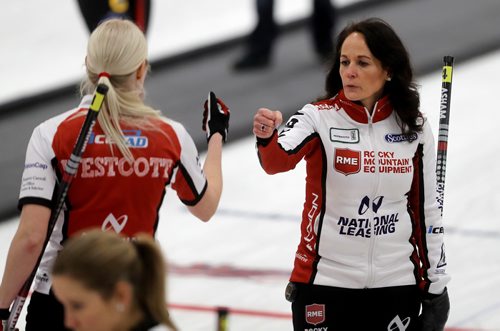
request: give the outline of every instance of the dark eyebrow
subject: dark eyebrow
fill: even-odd
[[[359,55],[361,56],[356,56],[356,58],[361,59],[373,60],[372,59],[372,57],[365,55]],[[349,57],[343,54],[340,55],[341,59],[343,57],[347,58]]]
[[[371,60],[373,59],[369,56],[361,55],[362,56],[358,56],[358,58],[366,59]]]

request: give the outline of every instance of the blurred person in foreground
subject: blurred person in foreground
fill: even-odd
[[[407,50],[391,26],[382,20],[374,18],[349,24],[339,34],[332,67],[326,78],[326,95],[316,102],[305,106],[291,117],[279,133],[276,128],[282,123],[282,113],[261,107],[254,116],[253,131],[257,138],[258,157],[264,170],[270,174],[292,170],[302,158],[306,161],[306,187],[300,239],[286,296],[292,303],[294,330],[325,327],[334,330],[443,330],[448,317],[449,301],[446,286],[451,277],[447,274],[443,239],[444,228],[437,199],[435,146],[431,127],[419,109],[419,96]]]
[[[147,235],[139,235],[131,240],[127,240],[113,232],[103,232],[98,228],[69,239],[55,261],[52,273],[53,289],[56,296],[63,305],[65,314],[65,325],[72,330],[85,331],[110,331],[114,330],[125,331],[150,331],[176,330],[167,310],[166,299],[166,266],[160,247]]]
[[[258,69],[267,67],[271,63],[271,59],[274,43],[278,34],[278,26],[274,18],[274,0],[256,0],[256,10],[258,18],[257,25],[247,39],[245,52],[233,65],[233,69],[239,71]],[[334,28],[335,12],[335,7],[330,0],[312,0],[312,14],[309,20],[309,26],[315,51],[319,58],[322,62],[330,56],[333,50],[333,43],[332,36]]]
[[[78,6],[88,28],[89,32],[92,32],[102,21],[113,18],[128,19],[132,21],[146,34],[148,29],[151,9],[151,0],[78,0]]]
[[[64,240],[85,229],[97,227],[105,231],[114,231],[126,237],[132,237],[139,232],[154,236],[159,223],[159,212],[168,186],[172,187],[191,213],[202,221],[209,221],[216,211],[222,193],[222,146],[228,133],[229,109],[211,92],[204,106],[203,127],[207,134],[208,150],[202,167],[195,144],[183,125],[168,118],[144,103],[144,82],[148,72],[147,45],[143,32],[130,20],[111,19],[104,22],[95,29],[89,39],[86,60],[87,77],[82,84],[83,97],[79,106],[44,122],[35,128],[28,145],[19,201],[21,212],[20,222],[10,247],[0,289],[0,316],[4,321],[8,315],[8,309],[33,268],[42,249],[52,209],[58,201],[53,201],[58,183],[63,173],[92,100],[92,94],[98,84],[106,84],[109,89],[76,174],[69,189],[64,210],[60,214],[45,251],[34,282],[34,289],[28,308],[26,330],[65,330],[62,306],[55,299],[51,290],[50,270],[58,252],[62,250]]]

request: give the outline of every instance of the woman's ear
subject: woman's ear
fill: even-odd
[[[391,81],[392,79],[393,74],[391,70],[390,71],[388,67],[386,70],[387,77],[386,75],[386,81]]]
[[[139,80],[143,79],[147,73],[147,69],[148,65],[147,64],[147,60],[145,60],[139,67],[136,72],[136,79]]]
[[[134,296],[132,285],[128,282],[121,280],[116,283],[113,295],[113,297],[112,297],[116,305],[118,310],[118,307],[122,307],[126,308],[131,307]]]

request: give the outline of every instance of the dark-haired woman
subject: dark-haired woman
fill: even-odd
[[[379,19],[372,18],[347,25],[339,34],[334,62],[326,80],[326,94],[320,101],[306,105],[291,117],[280,132],[276,129],[282,122],[281,112],[260,108],[254,116],[253,131],[257,138],[258,156],[263,169],[270,174],[291,170],[302,158],[307,162],[306,193],[301,226],[301,236],[286,296],[292,303],[294,330],[443,330],[449,312],[449,303],[446,286],[450,278],[447,274],[443,240],[444,229],[437,200],[435,147],[430,125],[419,110],[419,95],[415,84],[408,54],[402,42],[389,24]]]

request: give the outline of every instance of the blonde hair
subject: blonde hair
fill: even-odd
[[[118,281],[128,281],[134,289],[134,296],[135,306],[144,312],[145,316],[176,330],[175,326],[169,316],[166,303],[166,275],[167,267],[160,248],[150,236],[143,234],[129,240],[113,232],[105,232],[95,229],[69,239],[55,261],[52,272],[53,275],[62,276],[67,276],[79,282],[85,287],[99,293],[103,299],[109,299],[112,295]]]
[[[150,119],[160,117],[160,113],[143,103],[144,90],[134,85],[137,70],[147,61],[147,42],[143,33],[132,21],[119,19],[110,19],[100,24],[91,34],[88,42],[86,62],[87,77],[82,81],[80,90],[82,94],[91,94],[99,83],[105,83],[109,88],[103,107],[98,118],[99,123],[105,134],[111,138],[110,144],[115,143],[119,150],[129,161],[133,161],[133,156],[122,134],[121,123],[130,124],[140,128],[155,128]],[[98,75],[104,72],[110,75]],[[110,147],[113,152],[112,145]]]

